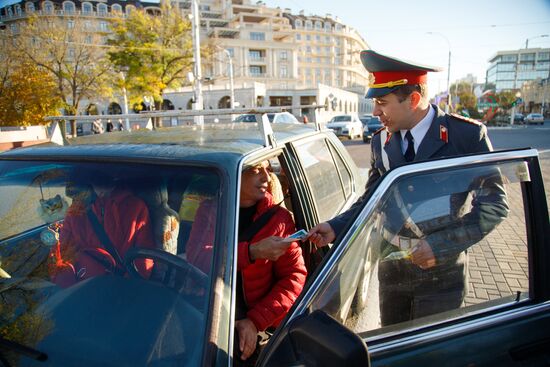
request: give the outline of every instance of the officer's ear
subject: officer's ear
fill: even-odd
[[[421,94],[417,91],[413,91],[409,96],[411,107],[412,109],[416,109],[419,105],[422,99],[422,98]]]

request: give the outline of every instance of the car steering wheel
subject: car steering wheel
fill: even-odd
[[[179,273],[184,273],[183,279],[192,279],[197,286],[203,288],[207,288],[209,279],[207,275],[186,260],[180,257],[158,249],[143,248],[133,247],[126,252],[124,259],[126,268],[130,276],[136,278],[144,279],[137,269],[135,264],[135,260],[140,259],[149,259],[153,260],[157,269],[162,269],[164,273],[161,278],[161,283],[168,286],[175,281],[176,276],[179,277]]]

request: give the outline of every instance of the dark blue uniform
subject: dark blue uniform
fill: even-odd
[[[383,236],[386,240],[381,251],[381,258],[398,249],[395,242],[390,244],[390,237],[400,236],[406,239],[424,238],[430,246],[436,259],[436,266],[424,271],[409,260],[379,261],[380,301],[382,324],[387,325],[460,307],[464,297],[467,271],[466,249],[478,242],[508,215],[508,207],[500,173],[495,169],[490,169],[481,176],[436,182],[430,177],[421,178],[406,187],[398,187],[399,197],[389,199],[386,206],[382,209],[386,218],[383,232],[392,234]],[[477,121],[446,114],[433,104],[436,113],[429,129],[419,146],[414,161],[487,152],[493,150],[485,126]],[[369,197],[372,187],[387,170],[382,154],[382,148],[387,154],[387,163],[391,169],[406,163],[401,146],[401,137],[399,131],[382,140],[380,132],[374,136],[371,143],[372,152],[369,177],[367,182],[365,195],[348,211],[328,222],[337,234],[341,233],[364,199]],[[417,232],[403,227],[408,212],[413,212],[415,205],[422,203],[424,198],[435,197],[433,190],[451,193],[449,218],[438,218],[437,222],[417,223]],[[468,192],[476,192],[476,200],[469,199]],[[470,181],[469,187],[461,188],[452,185],[463,185]]]

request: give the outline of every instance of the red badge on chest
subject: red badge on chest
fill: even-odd
[[[446,143],[448,143],[448,130],[445,126],[441,125],[440,126],[440,139]]]

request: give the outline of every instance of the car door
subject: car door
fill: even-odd
[[[408,165],[392,170],[382,178],[344,233],[340,234],[331,250],[317,270],[261,357],[259,365],[270,366],[287,364],[402,366],[546,366],[550,351],[549,220],[543,182],[536,150],[528,149],[438,160]],[[412,263],[410,249],[420,243],[401,235],[403,226],[418,227],[421,231],[420,237],[432,246],[438,266],[425,270]],[[396,290],[405,290],[421,301],[411,303],[411,315],[405,320],[388,320],[387,315],[395,316],[404,311],[387,302],[387,293]],[[446,305],[446,286],[464,278],[464,295],[462,303]],[[398,279],[397,261],[407,265],[410,272]],[[429,286],[421,282],[411,283],[423,276]],[[357,304],[357,293],[365,299]],[[435,302],[425,302],[431,296]]]

